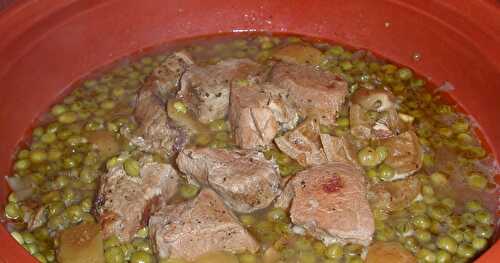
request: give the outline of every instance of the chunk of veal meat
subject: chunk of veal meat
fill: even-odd
[[[227,114],[229,106],[230,86],[233,81],[248,81],[252,83],[260,81],[266,72],[265,67],[248,59],[226,59],[214,65],[200,66],[194,65],[189,68],[182,77],[181,82],[181,88],[178,93],[177,96],[187,102],[189,106],[193,111],[200,122],[207,123],[217,119],[224,118]]]
[[[376,184],[369,188],[368,196],[372,209],[377,209],[385,213],[389,213],[408,207],[411,202],[421,193],[421,184],[418,178],[413,176],[404,179],[388,182],[382,182]]]
[[[115,235],[122,241],[128,241],[132,239],[137,230],[138,230],[146,224],[153,209],[158,203],[165,202],[174,195],[177,189],[179,177],[175,169],[170,165],[153,162],[151,157],[143,157],[140,162],[140,176],[136,177],[128,176],[121,165],[115,166],[106,174],[101,177],[100,186],[95,204],[97,217],[102,227],[104,238]]]
[[[248,213],[269,206],[274,199],[280,194],[280,177],[276,165],[272,162],[264,158],[263,154],[256,151],[246,150],[231,150],[202,148],[200,149],[185,149],[178,154],[177,163],[179,170],[186,174],[189,180],[195,180],[199,183],[209,186],[215,190],[224,200],[227,205],[232,209],[241,213]]]
[[[190,54],[185,51],[179,51],[181,52],[176,52],[169,56],[157,67],[153,71],[150,77],[151,85],[148,86],[154,93],[157,96],[161,99],[163,103],[166,103],[167,97],[176,92],[180,85],[180,80],[185,71],[192,65],[195,64]]]
[[[153,153],[157,153],[166,157],[170,157],[184,145],[186,141],[186,135],[176,128],[170,121],[165,110],[165,103],[167,100],[167,94],[175,90],[180,79],[186,68],[193,63],[187,53],[177,52],[170,56],[158,67],[153,72],[141,89],[137,98],[136,107],[134,116],[139,126],[131,140],[141,151]]]
[[[400,179],[408,176],[418,171],[422,167],[423,161],[423,149],[415,132],[411,131],[407,131],[399,135],[380,141],[380,144],[388,148],[388,154],[385,163],[395,169],[395,175],[392,180]]]
[[[326,158],[328,162],[349,162],[355,165],[358,165],[356,157],[356,150],[346,137],[338,137],[332,136],[328,134],[321,134],[320,137],[323,148]]]
[[[326,162],[326,157],[322,148],[321,147],[321,143],[319,126],[319,122],[316,118],[311,118],[306,120],[293,130],[286,133],[282,136],[276,138],[275,142],[279,149],[286,154],[297,161],[301,166],[309,166],[322,164]]]
[[[349,114],[351,126],[351,134],[356,137],[362,139],[384,139],[401,133],[406,127],[399,117],[396,108],[396,100],[393,94],[388,89],[377,89],[359,88],[352,96],[351,101],[351,105]]]
[[[351,164],[343,162],[333,162],[328,164],[313,167],[299,173],[291,181],[293,187],[294,195],[290,210],[291,219],[293,223],[306,229],[310,234],[326,243],[339,242],[349,242],[368,245],[374,232],[374,222],[372,213],[367,199],[364,178],[361,170]]]
[[[161,258],[169,257],[189,260],[193,260],[200,256],[209,252],[224,251],[236,253],[247,251],[254,253],[259,249],[259,245],[239,222],[237,218],[224,204],[220,197],[212,189],[204,188],[195,199],[182,203],[166,206],[153,215],[149,222],[150,236],[153,242],[153,246]]]
[[[288,89],[290,93],[289,98],[298,106],[301,117],[305,118],[311,116],[318,118],[321,124],[326,125],[330,125],[334,124],[336,118],[336,114],[340,109],[348,92],[347,83],[332,73],[326,71],[320,70],[313,66],[278,63],[272,70],[271,82],[278,86]]]
[[[298,114],[287,98],[288,96],[288,91],[273,85],[268,84],[266,85],[254,85],[239,87],[234,87],[231,89],[229,119],[237,145],[244,149],[263,149],[270,145],[278,132],[294,128],[299,120]]]
[[[139,126],[130,140],[133,144],[137,146],[139,150],[150,153],[156,153],[166,157],[170,157],[183,147],[186,141],[186,135],[180,130],[175,127],[168,117],[164,105],[159,98],[150,91],[144,91],[139,94],[137,106],[135,113],[135,117],[139,125]]]

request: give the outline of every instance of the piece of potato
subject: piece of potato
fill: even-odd
[[[415,257],[407,250],[398,243],[394,242],[376,242],[369,247],[366,262],[369,263],[413,263],[417,262]]]
[[[101,231],[99,225],[92,223],[84,223],[79,225],[69,228],[61,232],[60,237],[60,244],[57,256],[58,262],[65,263],[104,263],[105,261],[104,257],[103,240]]]
[[[198,263],[238,263],[238,261],[237,257],[229,253],[225,252],[210,252],[199,257],[193,262]]]
[[[115,155],[119,152],[119,144],[112,133],[108,131],[100,130],[98,131],[89,132],[86,137],[87,137],[88,141],[96,147],[101,156],[105,159]]]
[[[277,50],[273,53],[273,57],[288,63],[299,64],[307,64],[316,65],[320,64],[322,56],[322,52],[319,50],[313,47],[301,44],[295,44],[289,45],[284,47]]]
[[[265,263],[274,263],[279,261],[280,259],[280,255],[278,251],[272,247],[270,247],[264,253],[262,262]]]

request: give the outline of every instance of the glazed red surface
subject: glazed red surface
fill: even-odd
[[[457,88],[449,94],[477,120],[495,156],[500,156],[500,125],[498,121],[500,90],[500,2],[493,0],[380,0],[376,1],[364,0],[300,0],[288,1],[178,0],[174,1],[158,0],[139,1],[133,0],[88,0],[84,1],[68,0],[21,0],[0,13],[0,144],[0,175],[9,175],[13,153],[40,113],[44,111],[72,85],[89,73],[132,53],[181,39],[218,33],[261,31],[293,33],[332,40],[358,48],[365,48],[394,61],[411,67],[437,85],[447,81]],[[35,262],[8,234],[4,228],[0,226],[0,262]],[[497,262],[500,255],[499,242],[478,260],[478,262]],[[0,180],[0,203],[5,203],[7,188],[5,182]],[[422,59],[416,62],[411,56],[418,51]]]

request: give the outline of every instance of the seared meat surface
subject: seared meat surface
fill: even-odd
[[[308,233],[322,240],[326,243],[339,242],[349,242],[368,245],[371,241],[374,230],[374,221],[367,197],[367,192],[363,175],[359,169],[351,164],[342,162],[334,162],[313,167],[299,173],[291,181],[294,194],[290,209],[291,220],[295,224],[304,227]]]
[[[181,258],[189,260],[194,260],[199,256],[209,252],[219,251],[238,252],[242,252],[246,251],[254,253],[259,249],[259,245],[247,231],[239,222],[237,218],[214,191],[207,188],[202,190],[196,198],[190,201],[178,204],[165,206],[152,216],[149,222],[150,233],[154,247],[160,257],[164,257]]]
[[[228,206],[236,212],[245,213],[249,213],[267,207],[281,191],[279,187],[280,181],[276,166],[273,162],[266,160],[262,154],[258,152],[249,150],[230,150],[201,148],[203,149],[186,149],[181,152],[177,159],[177,163],[179,170],[185,174],[196,183],[212,187],[224,200]]]
[[[140,161],[140,175],[136,177],[128,175],[121,164],[111,168],[109,172],[101,177],[100,187],[97,196],[95,204],[95,209],[98,220],[101,225],[104,238],[115,236],[122,241],[130,241],[138,230],[146,225],[148,221],[150,213],[154,210],[155,206],[168,201],[177,191],[179,177],[177,172],[171,165],[154,162],[150,156],[145,156]]]

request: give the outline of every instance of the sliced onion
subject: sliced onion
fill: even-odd
[[[16,176],[7,176],[5,178],[10,188],[15,192],[16,192],[29,188],[31,188],[29,183],[27,181],[20,177]]]
[[[31,185],[28,181],[23,178],[15,176],[9,176],[5,177],[7,182],[9,186],[15,193],[16,198],[18,201],[22,201],[27,199],[32,196],[33,192],[33,189]]]

